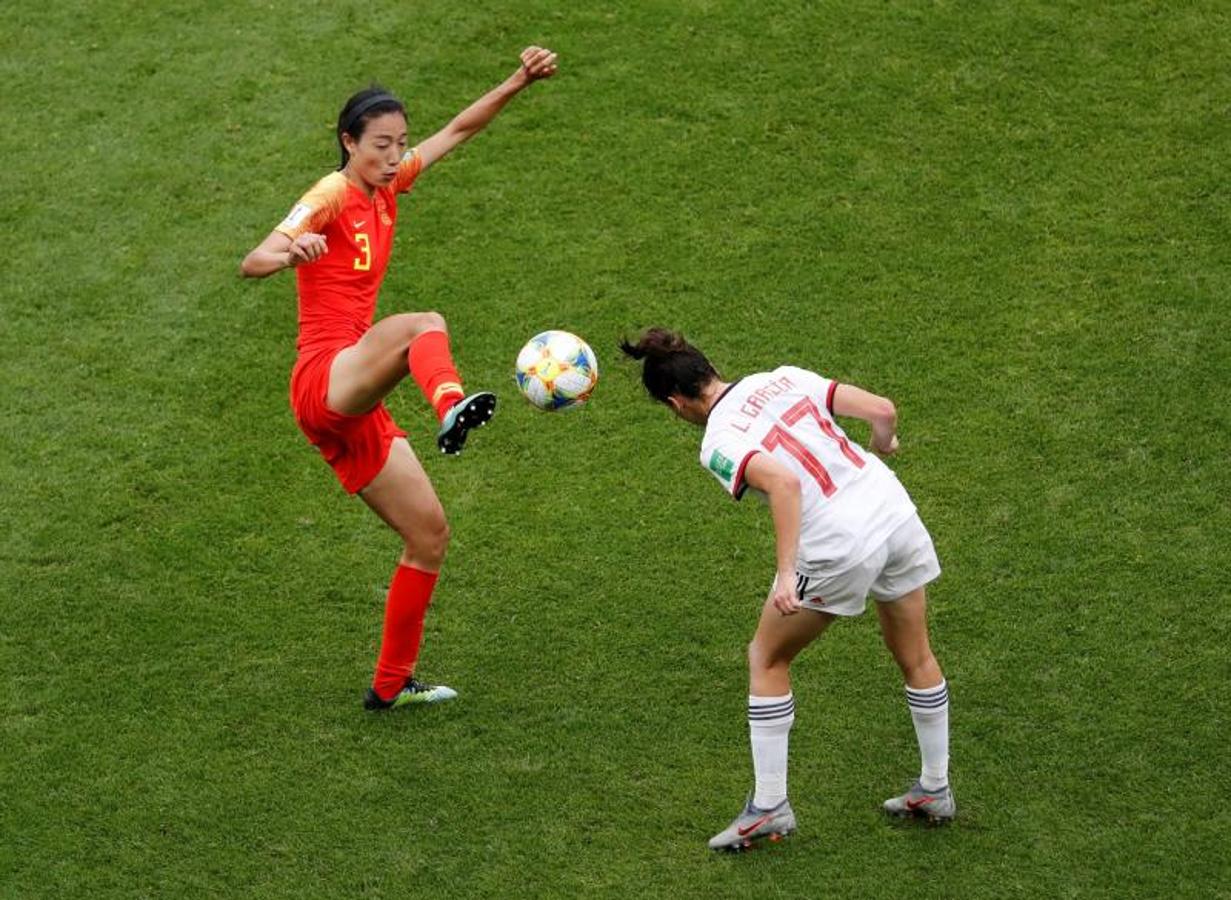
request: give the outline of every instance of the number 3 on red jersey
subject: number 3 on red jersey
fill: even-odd
[[[796,438],[787,430],[779,425],[774,425],[762,440],[762,446],[771,453],[780,446],[794,457],[817,482],[824,496],[829,497],[835,493],[837,488],[828,472],[819,460]],[[831,422],[821,414],[811,398],[805,397],[787,410],[781,419],[786,425],[792,426],[809,416],[814,419],[822,432],[837,443],[843,455],[858,468],[864,467],[864,461],[851,447],[848,440],[837,432]]]
[[[371,248],[369,236],[365,233],[357,232],[354,236],[356,243],[361,254],[361,256],[354,258],[353,269],[359,271],[366,271],[370,270],[371,262]]]

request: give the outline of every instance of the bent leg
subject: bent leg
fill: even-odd
[[[794,657],[827,628],[835,616],[806,609],[792,616],[784,616],[767,600],[755,635],[748,649],[749,675],[748,721],[755,780],[753,803],[757,810],[774,810],[787,799],[787,771],[789,736],[795,717],[794,697],[790,689],[789,666]]]
[[[902,671],[908,688],[923,689],[935,687],[944,679],[940,668],[930,648],[926,619],[926,588],[920,587],[899,599],[888,602],[877,601],[876,605],[884,642]]]
[[[920,587],[896,601],[876,603],[884,640],[898,664],[906,682],[906,695],[920,750],[921,764],[920,785],[925,792],[939,791],[948,785],[949,735],[948,719],[949,705],[947,684],[930,647],[927,630],[925,589]],[[918,802],[933,802],[925,799]]]
[[[445,318],[434,312],[391,315],[377,322],[353,345],[338,353],[331,366],[326,402],[330,409],[345,415],[358,415],[371,409],[393,390],[410,372],[408,356],[410,345],[420,335],[434,331],[446,332]]]
[[[797,654],[820,635],[836,617],[828,613],[806,609],[790,616],[780,614],[772,603],[767,601],[763,608],[756,633],[748,648],[750,694],[764,696],[778,696],[790,692],[789,666]]]
[[[433,572],[438,571],[443,561],[449,540],[449,530],[443,508],[426,473],[405,438],[396,438],[392,443],[388,457],[382,470],[358,495],[403,539],[404,547],[401,563]]]
[[[426,474],[403,437],[393,441],[387,461],[379,474],[359,495],[403,539],[404,549],[387,596],[382,642],[371,688],[381,700],[386,702],[396,696],[413,674],[421,643],[424,621],[448,544],[449,532],[443,509]]]

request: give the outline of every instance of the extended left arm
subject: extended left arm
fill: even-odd
[[[532,46],[522,51],[520,68],[503,82],[476,101],[456,116],[441,130],[419,144],[417,149],[425,169],[486,127],[512,97],[535,81],[555,75],[557,54],[547,49]]]

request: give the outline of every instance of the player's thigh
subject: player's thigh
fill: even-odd
[[[376,323],[354,344],[337,353],[332,363],[326,402],[330,409],[345,415],[356,415],[370,410],[401,382],[409,372],[407,353],[412,340],[426,331],[446,329],[444,319],[435,312],[395,314]]]
[[[447,524],[443,508],[427,474],[405,438],[394,438],[384,466],[378,474],[360,493],[361,499],[409,543],[417,537],[435,536],[438,540],[442,532],[447,532]]]
[[[749,647],[749,661],[751,666],[765,667],[789,663],[801,651],[824,632],[836,617],[828,613],[804,608],[792,615],[783,615],[768,599],[763,607],[756,631]]]
[[[906,666],[919,665],[931,655],[927,624],[926,587],[920,586],[900,598],[889,601],[879,601],[875,603],[885,644],[898,662]]]
[[[926,586],[939,576],[940,568],[932,540],[921,520],[915,515],[897,529],[886,543],[889,553],[884,567],[873,584],[870,592],[875,600],[885,642],[899,664],[909,669],[926,663],[931,657],[926,620]]]

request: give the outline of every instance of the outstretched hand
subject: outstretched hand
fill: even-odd
[[[523,50],[520,56],[522,68],[528,80],[535,81],[553,76],[557,70],[557,54],[548,49],[535,46],[531,46]]]

